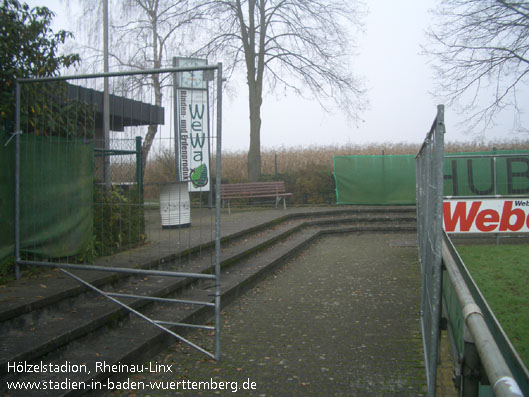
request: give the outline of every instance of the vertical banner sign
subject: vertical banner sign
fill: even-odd
[[[180,180],[189,182],[189,192],[210,191],[210,153],[208,91],[207,82],[203,77],[203,71],[193,71],[191,72],[179,72],[177,78],[177,96],[176,100],[177,112],[177,137],[180,167]],[[207,64],[205,59],[183,58],[178,58],[178,67],[201,66]]]

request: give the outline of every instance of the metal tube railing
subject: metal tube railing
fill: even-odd
[[[209,352],[194,343],[169,329],[161,324],[162,323],[152,319],[131,307],[116,299],[109,295],[105,292],[66,270],[61,269],[62,272],[76,280],[80,283],[98,293],[142,319],[162,330],[185,343],[213,359],[215,359],[215,356]]]
[[[214,307],[215,305],[214,303],[208,302],[190,300],[180,299],[165,298],[153,296],[138,295],[132,294],[117,293],[113,293],[107,292],[108,297],[109,296],[121,298],[140,299],[158,302],[167,303],[179,303],[195,305],[207,306]]]
[[[189,66],[183,67],[176,67],[156,69],[147,69],[100,73],[57,76],[46,77],[26,78],[17,79],[16,82],[21,83],[43,82],[56,81],[77,80],[91,78],[118,77],[122,76],[143,75],[161,74],[165,73],[188,72],[210,70],[218,70],[218,65],[214,65]]]
[[[519,397],[523,395],[491,333],[487,325],[483,314],[480,308],[476,303],[461,274],[456,264],[451,251],[448,246],[446,235],[443,240],[442,253],[443,261],[462,310],[463,318],[463,322],[468,328],[472,336],[478,352],[481,361],[494,392],[494,396],[507,397]]]
[[[64,269],[85,270],[107,272],[128,274],[135,275],[146,275],[170,277],[194,278],[199,279],[216,279],[214,274],[178,272],[156,270],[140,269],[128,268],[88,265],[82,265],[62,263],[59,264],[55,263],[36,261],[22,260],[17,263],[32,266],[37,266],[52,267]]]
[[[221,265],[220,261],[221,253],[221,197],[220,193],[221,189],[222,163],[221,159],[222,147],[222,94],[223,74],[222,63],[218,63],[217,76],[217,120],[216,132],[217,136],[216,145],[216,183],[215,200],[216,206],[215,239],[215,258],[216,256],[215,269],[216,282],[215,289],[215,326],[216,330],[215,339],[215,359],[220,361],[220,350],[221,342],[220,338],[221,332],[220,312],[221,308],[221,299],[220,301],[221,291],[220,287]]]

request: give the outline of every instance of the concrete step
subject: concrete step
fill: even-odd
[[[40,308],[44,308],[68,298],[74,297],[87,291],[87,289],[74,280],[57,272],[49,273],[38,280],[24,279],[17,281],[17,288],[11,290],[8,286],[0,298],[2,305],[0,309],[0,323],[27,313],[31,313]],[[361,222],[378,222],[387,217],[415,219],[415,207],[368,207],[364,208],[326,210],[314,212],[305,212],[291,213],[268,222],[224,236],[221,241],[223,247],[232,245],[271,230],[277,226],[293,222],[302,223],[313,222],[319,220],[320,224],[342,222],[348,223]],[[135,256],[140,259],[132,260],[127,254],[120,253],[110,258],[106,257],[99,260],[96,265],[103,267],[108,266],[147,269],[157,268],[163,269],[166,264],[173,263],[180,257],[192,257],[200,253],[206,253],[214,248],[214,241],[207,241],[202,244],[170,255],[158,256],[154,252],[140,248],[135,250]],[[114,283],[127,276],[94,271],[75,271],[80,277],[98,287]],[[28,290],[34,293],[19,293]]]
[[[95,362],[120,363],[136,363],[152,354],[172,337],[126,311],[104,298],[92,293],[84,293],[53,302],[22,315],[11,317],[0,325],[1,339],[10,343],[2,343],[0,366],[4,374],[8,362],[43,362],[61,365],[65,363],[86,363],[89,368],[95,368]],[[359,213],[302,217],[296,216],[241,233],[228,239],[222,252],[222,303],[226,304],[255,283],[267,272],[286,261],[320,236],[327,233],[377,232],[386,231],[410,231],[415,229],[415,217],[407,211],[398,211],[395,215],[377,211],[366,216]],[[212,301],[212,281],[195,282],[155,277],[132,278],[128,277],[101,284],[104,290],[205,301]],[[154,318],[187,323],[197,321],[204,321],[213,315],[213,308],[189,305],[146,304],[145,300],[127,299],[127,303]],[[207,252],[175,270],[195,272],[211,272],[213,265]],[[68,377],[73,381],[91,382],[105,379],[112,374],[92,371],[89,373],[78,373]],[[8,374],[4,380],[36,381],[42,378],[42,374]],[[166,270],[174,266],[174,262],[163,265]],[[58,373],[56,379],[64,378],[64,374]],[[52,379],[49,373],[44,378]],[[26,389],[22,395],[29,395]]]
[[[74,295],[24,314],[9,319],[0,323],[0,339],[11,342],[0,344],[0,371],[5,371],[8,362],[33,360],[58,348],[98,328],[117,321],[128,314],[126,310],[93,291],[86,293]],[[163,297],[192,286],[194,279],[179,279],[164,277],[149,276],[147,277],[126,277],[106,284],[100,283],[97,287],[107,292]],[[226,268],[249,255],[263,249],[277,241],[286,238],[300,228],[300,221],[293,224],[285,224],[268,229],[255,236],[248,234],[246,242],[235,240],[224,248],[221,255],[221,267]],[[183,264],[165,263],[162,269],[196,273],[213,273],[214,265],[208,252],[203,252],[203,254]],[[129,299],[127,304],[136,309],[149,305],[149,301],[141,299]],[[64,274],[62,279],[70,278]]]

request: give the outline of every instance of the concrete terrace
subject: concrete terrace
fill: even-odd
[[[425,377],[419,323],[420,273],[414,226],[414,209],[407,207],[305,207],[284,209],[244,209],[222,214],[222,236],[229,237],[223,246],[223,260],[239,257],[237,250],[256,251],[249,258],[240,260],[242,266],[260,270],[248,281],[249,270],[230,267],[223,276],[223,302],[232,304],[223,308],[222,319],[222,359],[216,363],[183,344],[170,344],[173,340],[163,339],[163,343],[113,356],[112,338],[128,340],[127,332],[118,330],[85,331],[81,339],[71,341],[67,337],[60,347],[36,347],[45,353],[29,352],[16,356],[6,344],[24,343],[24,333],[38,336],[40,323],[43,331],[49,319],[42,314],[32,314],[33,310],[50,311],[49,304],[65,308],[60,302],[81,287],[55,270],[0,287],[0,319],[5,322],[20,323],[17,316],[25,318],[18,331],[7,327],[2,339],[4,360],[15,359],[62,362],[69,357],[70,344],[86,344],[91,347],[70,356],[89,364],[100,357],[122,363],[127,356],[131,363],[155,363],[172,366],[173,373],[125,374],[110,377],[110,382],[138,381],[200,381],[211,380],[237,382],[240,388],[249,378],[257,387],[251,391],[237,390],[241,394],[259,395],[424,395]],[[192,227],[184,229],[162,230],[157,223],[156,212],[146,214],[149,243],[135,250],[102,259],[99,265],[136,266],[143,263],[171,261],[176,252],[208,243],[212,240],[211,228],[214,217],[211,210],[204,209],[192,213]],[[205,331],[194,331],[185,335],[192,340],[211,348],[213,338]],[[454,395],[447,370],[442,377],[438,395]],[[128,390],[123,395],[172,395],[176,392],[145,390]],[[103,284],[107,274],[92,272],[83,275],[94,282]],[[108,346],[99,348],[97,332]],[[330,234],[320,238],[315,229]],[[37,392],[11,395],[42,395]],[[116,389],[107,395],[121,394]]]

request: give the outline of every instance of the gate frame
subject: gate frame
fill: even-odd
[[[220,360],[220,304],[220,273],[221,229],[220,218],[221,201],[220,196],[222,155],[222,84],[224,80],[222,72],[222,62],[212,65],[205,65],[189,67],[179,67],[113,72],[33,78],[25,78],[15,79],[15,100],[16,104],[15,119],[15,180],[15,208],[14,231],[15,236],[14,249],[15,253],[14,270],[15,279],[19,280],[20,274],[19,265],[26,265],[58,268],[64,273],[89,288],[141,318],[215,360]],[[20,256],[20,136],[22,132],[20,128],[20,85],[41,82],[62,81],[140,75],[202,71],[217,71],[217,78],[216,153],[216,178],[215,185],[216,189],[215,234],[215,275],[207,274],[119,268],[36,261],[22,260]],[[68,271],[65,269],[75,269],[95,271],[103,271],[126,274],[190,278],[208,279],[215,280],[215,303],[207,302],[189,301],[122,294],[107,293]],[[215,310],[215,327],[159,321],[151,319],[115,298],[117,297],[134,298],[172,302],[214,306]],[[165,326],[177,326],[215,330],[215,353],[208,352]]]

